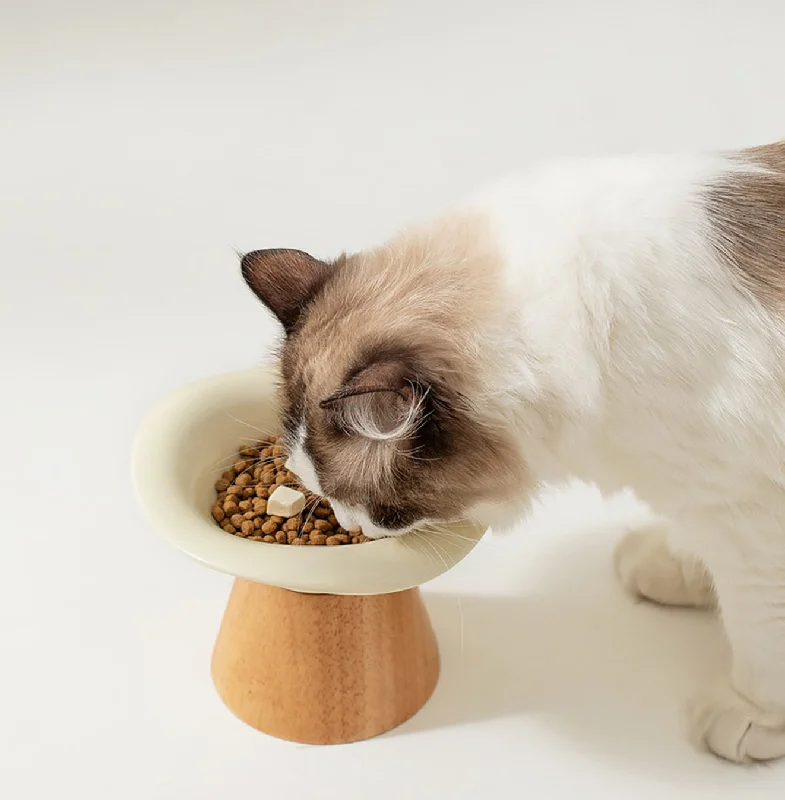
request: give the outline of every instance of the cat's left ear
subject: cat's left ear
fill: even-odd
[[[308,303],[320,289],[332,269],[331,265],[317,259],[302,251],[290,249],[270,249],[253,251],[243,256],[241,263],[241,272],[246,282],[256,295],[277,317],[288,334],[293,330],[302,312]]]
[[[321,401],[320,406],[337,414],[342,425],[350,433],[377,440],[399,438],[410,433],[416,428],[422,404],[422,394],[406,374],[406,365],[396,361],[380,361],[366,367],[348,379],[340,389]]]

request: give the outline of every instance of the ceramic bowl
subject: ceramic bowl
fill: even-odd
[[[485,532],[485,528],[469,521],[447,524],[445,533],[422,531],[358,545],[299,547],[251,541],[226,533],[213,522],[210,512],[215,495],[213,485],[242,443],[250,443],[277,429],[276,374],[272,368],[256,368],[207,378],[175,390],[156,405],[142,423],[134,445],[132,465],[135,490],[151,523],[166,540],[207,566],[241,578],[302,592],[347,595],[384,594],[416,587],[435,578],[466,557]]]

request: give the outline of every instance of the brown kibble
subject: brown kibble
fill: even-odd
[[[246,444],[239,447],[232,467],[223,472],[214,485],[216,496],[210,513],[224,531],[250,540],[301,546],[339,546],[345,544],[356,544],[372,541],[357,528],[347,531],[340,526],[328,501],[307,491],[296,475],[286,468],[286,452],[275,435],[261,440],[254,446]],[[267,515],[268,497],[279,485],[289,485],[305,494],[306,510],[303,514],[290,518]]]

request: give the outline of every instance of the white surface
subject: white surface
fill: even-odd
[[[510,797],[781,798],[785,765],[746,771],[695,753],[685,741],[680,703],[721,666],[725,655],[719,628],[709,617],[630,604],[613,582],[608,557],[615,533],[591,492],[556,499],[516,536],[485,541],[458,567],[426,588],[444,656],[442,681],[427,709],[397,732],[367,743],[323,750],[276,742],[245,727],[221,706],[209,681],[209,656],[230,580],[184,557],[151,532],[133,498],[129,473],[130,442],[142,415],[163,392],[188,380],[254,363],[268,346],[271,326],[240,281],[232,247],[296,246],[324,256],[365,244],[511,167],[552,155],[746,145],[782,137],[785,7],[781,0],[515,3],[508,0],[214,2],[60,3],[3,4],[0,55],[0,325],[3,557],[0,561],[0,795],[17,800],[58,797],[213,800],[218,797],[333,798],[505,798]]]
[[[461,561],[475,547],[487,528],[469,521],[457,522],[437,531],[417,531],[404,537],[388,538],[359,546],[339,547],[291,547],[250,541],[227,534],[219,529],[209,514],[216,480],[231,462],[239,444],[277,430],[275,391],[278,380],[277,370],[257,367],[207,377],[178,388],[158,400],[143,421],[135,437],[132,456],[134,487],[149,520],[164,538],[200,562],[228,574],[270,585],[306,592],[341,594],[379,594],[402,591],[431,581]],[[300,493],[279,486],[294,495]]]

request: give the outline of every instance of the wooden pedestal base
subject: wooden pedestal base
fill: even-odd
[[[229,599],[212,658],[212,676],[220,697],[233,713],[254,728],[282,739],[313,744],[347,743],[372,737],[394,728],[415,714],[426,703],[437,683],[440,661],[435,637],[418,588],[386,595],[348,596],[304,594],[236,579]]]

